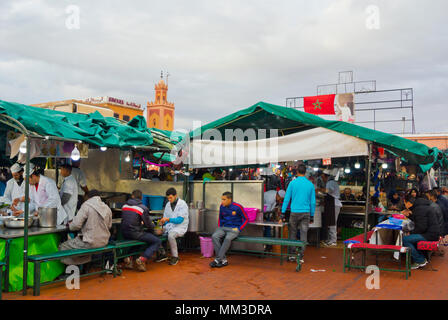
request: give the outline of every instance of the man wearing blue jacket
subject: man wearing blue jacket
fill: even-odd
[[[221,198],[222,202],[220,207],[218,223],[219,226],[212,236],[213,243],[216,257],[210,264],[211,267],[220,267],[227,266],[228,262],[225,255],[231,245],[232,240],[236,239],[248,222],[248,217],[243,208],[240,204],[233,202],[233,196],[231,192],[224,192]]]
[[[313,216],[315,211],[316,202],[314,185],[305,177],[306,171],[306,166],[302,164],[298,166],[298,176],[293,180],[292,180],[288,186],[282,207],[281,222],[285,222],[285,217],[284,215],[290,203],[291,203],[291,212],[289,222],[289,238],[296,240],[297,238],[297,232],[300,227],[300,240],[306,243],[307,241],[307,235],[310,219],[310,215]],[[292,260],[293,256],[289,259]]]

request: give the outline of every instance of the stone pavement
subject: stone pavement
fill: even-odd
[[[295,272],[295,263],[285,263],[280,267],[279,259],[251,257],[240,255],[229,255],[229,266],[219,269],[211,269],[208,264],[212,259],[202,258],[199,252],[180,253],[181,261],[177,266],[170,266],[164,262],[160,263],[148,263],[148,272],[142,273],[131,270],[124,270],[122,275],[115,279],[110,275],[97,276],[81,279],[79,290],[68,290],[63,283],[42,287],[40,297],[32,297],[32,289],[27,296],[23,297],[20,292],[3,294],[3,300],[32,299],[45,299],[49,300],[60,299],[74,300],[83,299],[165,299],[169,300],[178,299],[248,299],[252,300],[273,299],[287,300],[304,299],[342,300],[347,299],[367,300],[384,299],[448,299],[448,272],[447,257],[433,257],[433,266],[439,271],[414,270],[408,281],[403,273],[381,271],[380,276],[380,290],[368,290],[365,284],[368,274],[358,270],[354,270],[342,273],[342,250],[338,248],[321,248],[307,247],[305,254],[305,262],[300,273]],[[326,270],[312,273],[311,269]]]

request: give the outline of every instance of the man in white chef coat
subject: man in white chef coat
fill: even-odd
[[[72,174],[72,167],[68,164],[64,164],[66,165],[61,166],[60,171],[61,176],[63,177],[63,181],[59,193],[61,199],[61,203],[64,209],[68,216],[68,221],[72,221],[75,215],[77,207],[78,199],[78,184],[76,180]]]
[[[30,213],[34,212],[38,210],[38,208],[57,208],[57,225],[61,225],[67,223],[67,214],[62,205],[57,186],[55,181],[45,176],[38,171],[32,163],[30,163],[30,168],[29,170],[30,174],[29,178],[30,182]],[[24,202],[26,197],[22,197],[19,201]],[[26,172],[26,167],[24,168],[25,172]]]
[[[87,186],[87,183],[86,178],[84,173],[80,168],[80,161],[72,161],[72,175],[76,180],[78,184],[78,201],[77,208],[79,209],[85,199],[84,199],[87,194],[88,194],[89,190]]]
[[[163,218],[159,220],[159,224],[163,226],[163,230],[168,236],[168,242],[170,246],[171,253],[171,257],[169,260],[169,265],[175,265],[179,262],[178,251],[177,245],[176,238],[184,236],[187,231],[189,223],[189,210],[188,206],[185,201],[179,198],[177,194],[176,189],[170,187],[166,192],[166,196],[168,200],[165,207]]]
[[[10,168],[13,178],[7,181],[6,188],[4,194],[0,199],[0,202],[11,205],[11,209],[14,215],[18,215],[22,214],[24,209],[23,203],[19,203],[19,201],[16,201],[16,206],[13,205],[15,199],[19,199],[23,197],[25,192],[25,185],[23,175],[23,168],[17,163]]]

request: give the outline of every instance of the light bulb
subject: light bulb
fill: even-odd
[[[350,168],[347,168],[343,171],[348,174],[349,173],[351,172]]]
[[[383,169],[387,169],[388,168],[388,164],[387,163],[383,163],[382,166]]]
[[[130,162],[131,158],[130,160],[130,154],[128,153],[125,158],[126,163],[127,162]]]
[[[20,153],[25,154],[26,154],[27,150],[27,140],[25,139],[20,145],[19,149]]]
[[[318,171],[320,169],[318,167],[314,167],[313,169],[314,171]]]
[[[104,147],[100,147],[101,152],[102,151],[106,151],[107,149],[107,147],[103,146]]]
[[[232,167],[231,169],[230,167],[229,171],[233,171]]]
[[[356,168],[354,169],[359,169],[361,166],[359,162],[355,163],[354,167]]]
[[[79,160],[81,156],[79,151],[76,146],[75,147],[72,151],[71,155],[71,159],[74,161],[78,161]]]

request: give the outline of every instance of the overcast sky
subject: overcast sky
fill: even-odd
[[[207,1],[128,1],[106,0],[85,1],[3,0],[0,4],[0,99],[28,104],[75,98],[110,96],[144,104],[149,100],[154,100],[154,85],[159,79],[161,70],[170,72],[168,98],[176,107],[175,128],[190,128],[193,120],[208,122],[261,101],[285,105],[285,97],[315,95],[318,84],[337,83],[338,71],[353,70],[355,80],[377,80],[377,90],[401,88],[413,88],[417,132],[447,132],[448,53],[447,0],[420,1],[400,0],[281,1],[245,0]],[[79,29],[73,29],[73,11],[66,12],[70,5],[78,6],[80,19]]]

